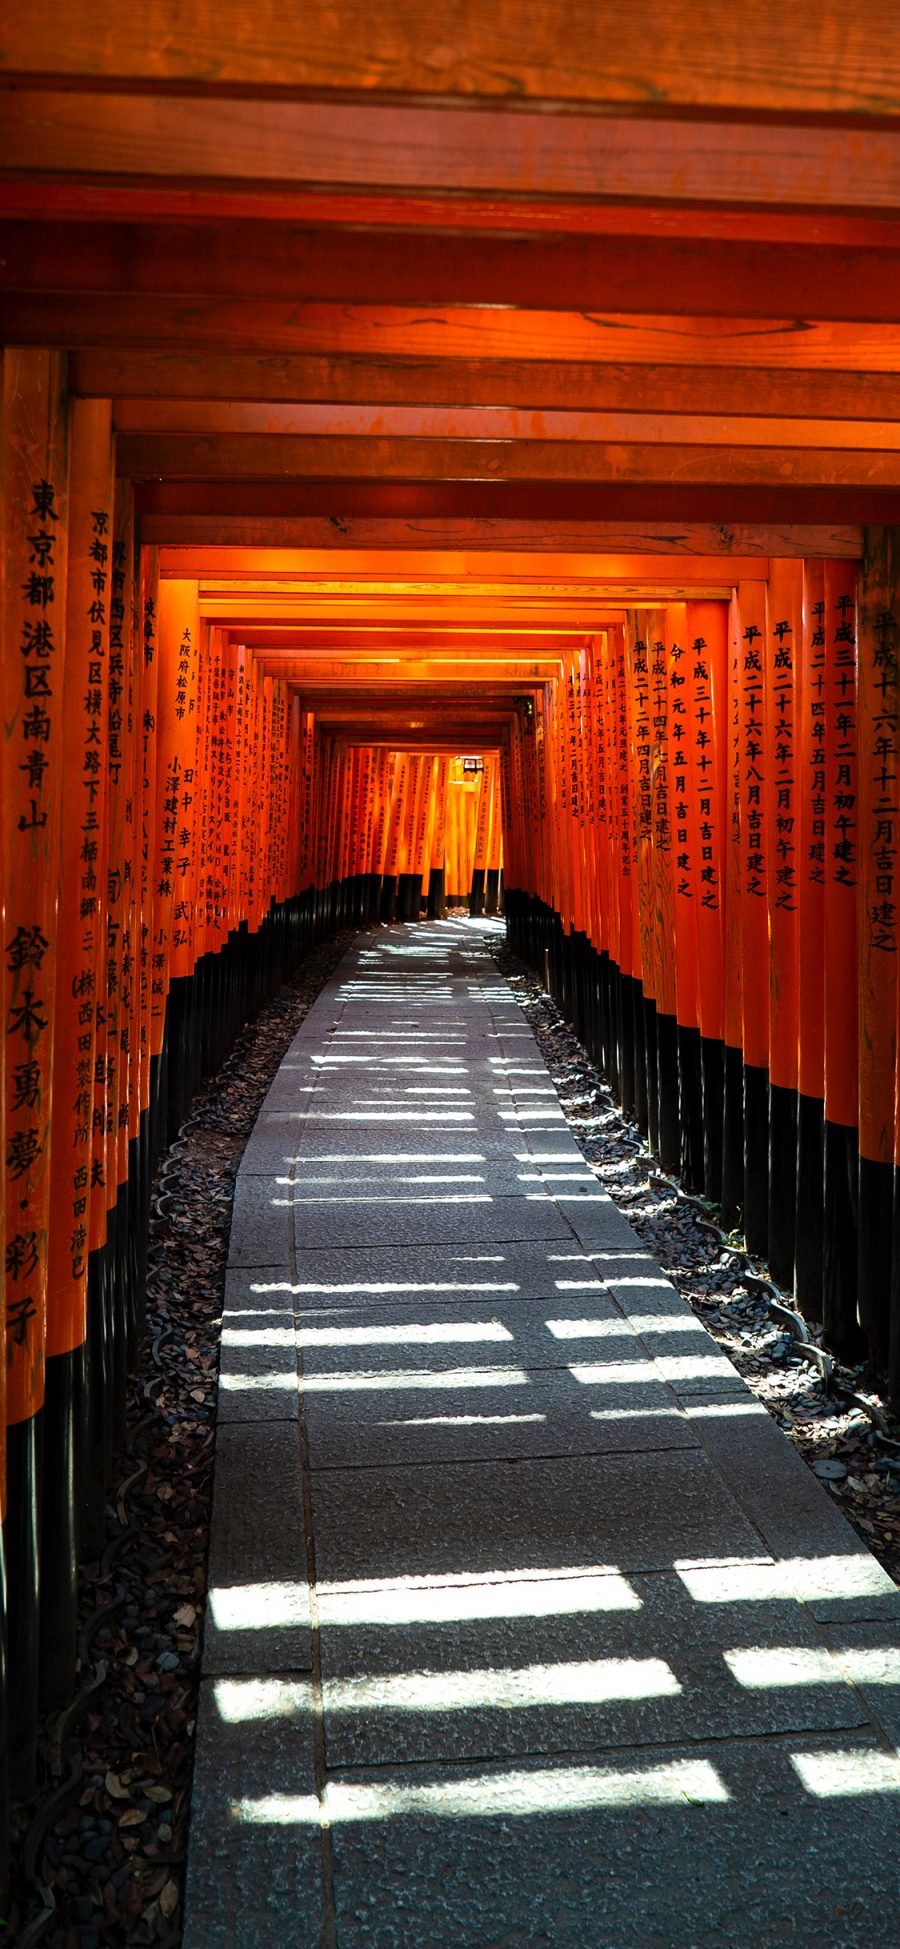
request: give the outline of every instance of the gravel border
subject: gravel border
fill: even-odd
[[[232,1203],[238,1168],[264,1096],[297,1029],[358,931],[355,927],[308,951],[301,968],[242,1032],[228,1060],[198,1096],[175,1142],[160,1161],[152,1195],[145,1339],[139,1366],[129,1380],[126,1447],[108,1498],[105,1550],[81,1571],[77,1696],[65,1713],[45,1723],[40,1747],[42,1786],[36,1802],[13,1810],[10,1915],[0,1937],[27,1949],[123,1949],[124,1944],[178,1949],[181,1919],[212,1486],[219,1342]]]
[[[501,940],[487,944],[525,1013],[559,1094],[564,1115],[588,1165],[753,1392],[778,1422],[890,1576],[900,1585],[900,1429],[880,1394],[863,1385],[862,1370],[845,1368],[825,1349],[821,1326],[795,1314],[791,1297],[775,1287],[764,1263],[748,1256],[738,1235],[723,1235],[714,1205],[687,1193],[662,1172],[637,1125],[621,1113],[610,1088],[536,976]]]

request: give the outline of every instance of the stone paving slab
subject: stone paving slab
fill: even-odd
[[[556,1313],[584,1311],[589,1303],[609,1308],[609,1297],[591,1260],[571,1241],[456,1242],[450,1245],[381,1246],[376,1250],[316,1250],[302,1253],[294,1279],[295,1298],[300,1311],[338,1310],[363,1303],[420,1306],[423,1299],[451,1306],[468,1297],[493,1307],[520,1298],[547,1298]]]
[[[228,1253],[228,1266],[260,1266],[289,1263],[293,1244],[290,1194],[269,1179],[240,1171],[237,1178]]]
[[[370,1471],[402,1465],[523,1460],[527,1457],[622,1455],[636,1451],[696,1448],[697,1436],[663,1383],[638,1363],[616,1378],[629,1384],[579,1386],[568,1372],[476,1367],[423,1371],[316,1373],[304,1379],[304,1406],[311,1469],[364,1468]]]
[[[665,1569],[681,1558],[759,1557],[760,1539],[705,1455],[691,1452],[440,1466],[436,1468],[328,1471],[313,1476],[312,1491],[319,1574],[329,1581],[464,1572],[480,1576],[494,1569],[510,1573],[608,1564],[622,1570]]]
[[[283,1420],[267,1424],[225,1422],[217,1429],[214,1495],[208,1575],[209,1594],[204,1631],[203,1670],[206,1675],[242,1674],[251,1676],[310,1669],[312,1661],[310,1635],[311,1616],[306,1557],[297,1421]]]
[[[299,1421],[299,1397],[297,1373],[297,1343],[293,1312],[273,1311],[267,1319],[251,1318],[234,1319],[227,1311],[223,1316],[219,1375],[218,1420],[221,1425],[239,1421]]]
[[[568,1240],[570,1233],[554,1201],[547,1197],[531,1200],[523,1196],[486,1197],[482,1203],[471,1199],[441,1199],[432,1203],[416,1200],[388,1202],[381,1200],[355,1204],[345,1200],[330,1203],[316,1198],[306,1202],[298,1195],[293,1202],[297,1251],[302,1253],[326,1243],[333,1248],[348,1248],[459,1243],[461,1236],[473,1242],[501,1243],[530,1240]]]
[[[900,1862],[897,1761],[864,1736],[802,1736],[632,1750],[594,1759],[353,1773],[330,1782],[325,1798],[332,1826],[337,1942],[345,1949],[486,1949],[486,1945],[562,1944],[572,1949],[745,1949],[785,1943],[808,1949],[871,1949],[874,1917],[895,1914]]]
[[[182,1949],[285,1949],[319,1949],[325,1920],[308,1679],[292,1678],[203,1680],[200,1693]],[[264,1818],[274,1794],[291,1798],[297,1817],[288,1823]]]
[[[360,1596],[351,1592],[321,1593],[320,1612],[326,1751],[330,1768],[498,1758],[555,1752],[580,1752],[792,1731],[857,1729],[869,1723],[865,1703],[799,1603],[788,1599],[733,1608],[724,1640],[720,1615],[693,1600],[677,1574],[630,1577],[619,1608],[600,1608],[595,1587],[585,1581],[585,1607],[563,1615],[457,1619],[450,1615],[445,1621],[405,1622],[388,1608],[386,1623],[360,1623]],[[881,1648],[867,1667],[885,1679],[891,1654]],[[854,1645],[847,1653],[847,1672],[862,1667]],[[579,1578],[567,1583],[567,1602],[576,1604]]]
[[[483,1298],[463,1294],[445,1299],[424,1295],[406,1307],[370,1297],[329,1316],[302,1305],[298,1311],[298,1338],[306,1377],[329,1371],[352,1373],[364,1368],[378,1373],[404,1367],[426,1367],[434,1371],[465,1364],[472,1367],[517,1364],[531,1372],[549,1368],[568,1369],[577,1356],[569,1333],[588,1324],[602,1340],[604,1356],[618,1366],[630,1361],[638,1374],[646,1370],[646,1360],[640,1341],[598,1286],[591,1296],[591,1320],[583,1320],[577,1294],[569,1303],[521,1297],[519,1293],[488,1292]]]

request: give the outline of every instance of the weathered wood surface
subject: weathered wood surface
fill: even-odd
[[[222,545],[249,551],[268,547],[335,552],[359,550],[373,554],[400,549],[428,553],[434,549],[489,550],[520,549],[533,556],[567,549],[578,560],[577,551],[646,549],[658,558],[739,555],[744,579],[765,573],[770,555],[854,559],[862,554],[862,529],[854,524],[822,526],[760,524],[732,526],[699,522],[607,522],[519,521],[485,517],[431,519],[386,518],[358,516],[336,522],[325,515],[274,516],[185,514],[162,517],[144,513],[141,532],[150,541],[159,523],[165,544],[164,552],[176,575],[179,555],[191,560],[196,550],[213,553]]]
[[[459,235],[449,250],[445,235],[261,223],[110,224],[69,221],[36,224],[0,220],[0,280],[5,291],[103,294],[107,299],[142,294],[284,299],[294,302],[550,306],[556,311],[646,312],[648,291],[664,293],[667,314],[765,319],[777,312],[800,319],[896,322],[900,276],[900,232],[865,247],[828,243],[699,237]]]
[[[11,73],[164,83],[182,81],[199,90],[246,84],[266,90],[373,91],[605,103],[741,108],[749,110],[892,117],[900,112],[900,53],[893,0],[873,0],[864,9],[845,0],[750,0],[725,9],[714,0],[634,0],[626,9],[596,0],[534,0],[530,6],[485,7],[480,0],[449,0],[439,11],[422,7],[421,0],[393,0],[389,8],[373,8],[367,0],[310,0],[300,9],[285,8],[278,0],[215,0],[149,0],[131,15],[125,32],[119,0],[33,0],[28,8],[9,8],[0,31],[0,67]]]
[[[281,185],[333,186],[493,196],[648,200],[892,212],[900,208],[900,128],[716,121],[585,114],[549,115],[493,108],[301,101],[259,103],[254,99],[197,100],[188,95],[152,96],[15,87],[4,91],[0,109],[0,167],[11,172],[50,171],[80,177],[98,175]]]
[[[571,441],[521,438],[502,440],[311,436],[281,435],[125,435],[117,439],[118,466],[123,474],[137,479],[178,478],[239,480],[293,478],[428,481],[546,481],[752,485],[758,484],[900,488],[900,452],[829,448],[731,447],[643,442]]]

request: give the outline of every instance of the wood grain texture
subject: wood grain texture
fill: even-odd
[[[900,372],[900,323],[808,322],[777,315],[750,319],[707,316],[480,308],[476,306],[425,307],[307,304],[265,300],[171,298],[151,304],[141,297],[12,295],[0,302],[0,329],[8,343],[159,349],[268,354],[288,353],[403,358],[521,359],[660,365],[736,366],[810,370]]]
[[[511,407],[376,406],[331,404],[287,405],[278,403],[233,405],[216,402],[151,402],[125,400],[116,402],[115,428],[121,434],[291,436],[324,438],[461,439],[468,441],[542,441],[580,445],[603,442],[716,447],[752,446],[773,449],[813,448],[843,450],[900,451],[900,423],[848,419],[794,418],[743,415],[560,411],[541,411]]]
[[[457,236],[450,250],[445,235],[299,227],[295,224],[124,224],[0,221],[0,283],[6,291],[142,295],[288,299],[292,302],[346,302],[381,305],[504,304],[561,311],[662,312],[671,315],[766,318],[776,296],[779,313],[798,318],[896,322],[900,274],[900,249],[764,241],[642,237]]]
[[[891,421],[900,419],[900,374],[851,370],[796,371],[766,367],[708,366],[597,364],[584,360],[527,358],[393,358],[348,354],[247,354],[144,351],[112,348],[80,350],[69,355],[70,389],[92,396],[141,399],[384,404],[504,405],[535,409],[728,414]]]
[[[581,102],[740,108],[761,111],[896,116],[900,102],[900,49],[892,0],[873,0],[864,10],[840,0],[749,0],[725,10],[713,0],[635,0],[625,9],[604,0],[502,0],[488,9],[480,0],[449,0],[437,11],[416,0],[393,0],[390,8],[374,8],[365,0],[308,0],[302,9],[285,8],[278,0],[215,0],[150,0],[130,16],[126,33],[118,0],[32,0],[30,7],[8,9],[0,34],[0,67],[11,73],[189,83],[199,90],[246,84],[272,90],[372,91]]]
[[[135,505],[142,518],[156,517],[155,541],[166,540],[165,522],[191,516],[250,519],[259,522],[261,538],[274,540],[273,518],[312,516],[336,535],[353,533],[353,522],[391,519],[395,533],[414,533],[433,523],[485,521],[518,524],[523,536],[527,526],[579,524],[589,534],[596,523],[645,524],[645,530],[680,533],[685,523],[705,523],[726,534],[748,524],[856,527],[865,522],[893,525],[900,522],[900,495],[896,490],[770,484],[762,486],[567,482],[294,480],[155,480],[136,483]]]
[[[558,116],[490,108],[300,101],[213,100],[19,88],[4,91],[0,107],[0,168],[16,172],[60,172],[79,178],[108,174],[120,177],[312,186],[602,200],[643,199],[683,205],[695,202],[888,213],[900,209],[900,127],[868,128],[572,114]]]
[[[730,448],[642,443],[525,439],[513,440],[342,438],[284,435],[135,435],[117,437],[117,463],[121,474],[132,478],[261,479],[295,478],[430,481],[585,481],[638,483],[826,485],[900,488],[900,453],[893,451],[746,447]]]
[[[161,516],[145,512],[140,523],[145,541],[159,541],[176,574],[178,557],[216,552],[220,546],[251,550],[274,548],[365,552],[457,550],[523,550],[531,557],[567,550],[574,559],[580,550],[647,551],[661,559],[696,556],[741,557],[745,580],[753,572],[765,574],[770,555],[855,559],[862,554],[862,529],[851,524],[820,526],[768,523],[729,525],[686,521],[662,522],[519,520],[486,517],[417,519],[356,516],[336,521],[325,515],[270,516],[189,514]]]

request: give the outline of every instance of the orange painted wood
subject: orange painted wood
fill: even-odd
[[[790,1090],[797,1089],[799,1050],[799,887],[802,868],[800,805],[802,761],[798,704],[802,669],[802,615],[803,571],[801,563],[772,561],[767,593],[766,634],[764,649],[766,744],[765,752],[768,842],[768,895],[770,947],[770,1075],[773,1085]]]
[[[742,1010],[743,965],[742,960],[742,896],[743,874],[742,843],[742,702],[741,669],[743,651],[739,611],[733,597],[729,605],[726,679],[727,689],[727,717],[719,720],[719,730],[727,749],[727,762],[723,827],[724,847],[724,1039],[729,1048],[741,1050],[743,1041]]]
[[[725,844],[729,654],[729,608],[724,602],[686,604],[686,636],[690,662],[691,714],[691,747],[688,774],[692,790],[694,851],[696,864],[697,903],[696,912],[699,1028],[703,1037],[720,1042],[725,1036],[724,964]]]
[[[183,968],[190,952],[185,938],[185,908],[191,897],[192,856],[185,837],[193,830],[185,821],[193,806],[182,803],[186,797],[193,801],[194,733],[190,701],[196,697],[196,671],[200,630],[196,582],[165,580],[159,587],[157,742],[157,789],[152,880],[153,892],[153,962],[155,970],[151,1045],[154,1055],[161,1050],[169,978]]]
[[[463,356],[457,353],[380,356],[375,352],[267,353],[188,350],[173,344],[167,352],[130,346],[88,347],[71,353],[70,382],[74,391],[132,399],[336,403],[371,405],[431,404],[444,407],[506,404],[536,411],[566,411],[576,404],[585,411],[733,414],[793,418],[849,418],[892,421],[900,405],[900,378],[894,373],[854,368],[815,371],[758,365],[749,390],[745,367],[724,362],[689,364],[673,361],[628,365],[611,347],[609,360],[536,356]]]
[[[873,1163],[894,1162],[897,968],[898,955],[897,846],[900,823],[900,559],[896,531],[875,529],[868,534],[859,585],[858,638],[858,707],[860,886],[858,911],[859,1129],[860,1155]]]
[[[829,805],[828,692],[828,623],[824,563],[806,563],[802,572],[802,634],[797,698],[798,962],[799,1092],[807,1097],[823,1101],[825,1089],[825,900],[833,838],[828,829],[836,811]]]
[[[158,691],[159,683],[159,574],[158,551],[151,546],[142,548],[140,562],[140,638],[139,653],[142,667],[140,720],[138,730],[140,758],[139,814],[140,904],[139,978],[140,988],[140,1099],[142,1110],[150,1105],[150,1065],[153,1052],[154,1021],[158,1008],[160,971],[155,963],[153,932],[153,872],[156,804]]]
[[[900,433],[892,422],[851,419],[845,415],[837,419],[768,417],[753,415],[586,412],[579,409],[542,411],[494,406],[350,405],[326,403],[291,405],[277,402],[241,404],[125,399],[116,403],[115,424],[119,433],[170,436],[288,436],[308,438],[361,438],[500,440],[542,440],[571,443],[602,442],[673,446],[748,446],[880,451],[900,449]]]
[[[210,296],[374,304],[508,304],[566,311],[647,312],[651,295],[668,314],[768,317],[775,292],[782,312],[806,318],[894,321],[900,253],[887,235],[874,247],[719,238],[457,235],[449,249],[445,234],[250,222],[111,224],[95,220],[31,223],[0,219],[0,262],[5,291],[125,294]]]
[[[321,555],[330,547],[336,567],[346,552],[375,559],[383,550],[393,554],[400,545],[423,556],[450,548],[482,552],[493,541],[503,553],[525,550],[539,556],[564,550],[571,565],[601,548],[625,551],[651,546],[661,572],[663,562],[678,557],[686,574],[695,555],[712,561],[714,550],[724,572],[734,556],[748,566],[742,574],[765,576],[770,555],[858,559],[862,549],[862,529],[852,524],[818,528],[796,524],[705,524],[676,519],[670,522],[556,521],[552,519],[464,518],[429,519],[353,516],[336,522],[325,515],[244,517],[227,514],[158,517],[145,511],[142,516],[142,534],[158,542],[160,526],[172,538],[162,543],[172,567],[183,550],[189,564],[196,551],[203,560],[222,546],[248,556],[253,547],[275,543],[289,551],[308,548]],[[138,498],[146,505],[146,491],[138,489]]]
[[[767,619],[765,591],[753,584],[740,585],[737,592],[738,694],[740,769],[740,885],[742,989],[742,1043],[745,1064],[767,1070],[769,1061],[769,1000],[768,865],[772,840],[768,787],[766,724],[766,665]]]
[[[754,485],[837,486],[896,489],[900,484],[900,452],[893,450],[747,446],[722,450],[714,446],[618,441],[497,440],[315,436],[221,435],[120,435],[116,448],[122,474],[136,478],[265,480],[296,476],[323,479],[548,481]]]
[[[736,204],[880,213],[896,209],[900,193],[900,146],[896,126],[817,126],[811,122],[761,124],[706,115],[691,122],[689,142],[682,121],[669,116],[547,114],[520,108],[514,116],[492,107],[268,100],[263,115],[257,100],[233,96],[226,103],[177,94],[19,87],[5,90],[0,120],[0,167],[17,173],[52,172],[78,177],[186,178],[209,183],[356,187],[373,191],[447,192],[485,196]]]
[[[4,737],[0,749],[3,806],[2,875],[4,894],[3,979],[5,1117],[4,1140],[6,1423],[11,1426],[34,1416],[43,1405],[51,1180],[52,1096],[61,795],[65,757],[63,725],[67,564],[67,430],[64,363],[55,353],[5,350],[2,361],[3,401],[0,471],[5,509],[2,684]]]
[[[302,15],[288,16],[275,0],[261,0],[250,15],[240,0],[187,12],[176,0],[150,0],[125,37],[115,0],[74,0],[61,15],[51,0],[40,0],[4,25],[0,62],[11,73],[185,84],[209,91],[234,84],[273,89],[503,98],[685,107],[895,116],[900,90],[892,8],[880,0],[862,17],[835,0],[800,0],[787,16],[774,0],[754,0],[725,16],[712,0],[699,0],[686,15],[683,6],[643,0],[616,16],[613,33],[605,10],[578,0],[511,7],[498,14],[459,4],[438,21],[413,0],[402,0],[377,14],[362,0],[305,8]]]
[[[695,718],[693,707],[693,666],[685,604],[668,604],[665,614],[666,642],[665,672],[668,695],[667,827],[672,869],[677,1018],[682,1027],[698,1027],[698,920],[699,867],[697,822],[691,763]],[[663,829],[662,815],[658,813],[656,829],[657,846]]]
[[[827,562],[824,579],[826,672],[826,790],[824,956],[825,1059],[825,1107],[827,1120],[851,1129],[858,1121],[858,1064],[857,941],[860,874],[860,787],[858,763],[857,572],[851,563]]]
[[[195,350],[204,353],[343,354],[392,358],[538,359],[544,362],[611,362],[642,366],[760,368],[793,372],[862,370],[890,374],[900,371],[900,327],[896,322],[814,321],[798,330],[797,321],[774,306],[767,316],[723,318],[716,313],[683,316],[666,312],[562,311],[535,308],[483,309],[473,305],[430,306],[305,303],[266,299],[172,297],[166,304],[149,305],[143,296],[75,294],[11,294],[3,296],[0,319],[7,338],[79,347]]]
[[[62,216],[99,221],[206,223],[215,221],[292,224],[308,228],[336,227],[367,228],[530,235],[564,231],[567,236],[610,236],[810,244],[810,218],[806,213],[774,208],[682,206],[644,201],[598,202],[453,194],[428,195],[418,191],[386,193],[320,188],[183,184],[175,180],[151,183],[104,177],[91,180],[9,174],[4,183],[4,210],[9,217],[51,221]],[[814,218],[816,242],[835,247],[893,249],[897,241],[889,217],[818,211]]]
[[[101,925],[105,933],[107,887],[101,852],[107,789],[106,695],[113,540],[113,454],[109,403],[75,400],[71,406],[66,644],[62,704],[67,731],[62,756],[54,1012],[53,1115],[48,1253],[47,1354],[68,1353],[84,1342],[90,1225],[93,1100],[98,1013],[106,1004],[97,984],[101,968]]]
[[[794,525],[830,527],[859,536],[862,522],[890,521],[897,508],[894,491],[786,487],[706,487],[555,482],[549,495],[546,483],[345,481],[331,483],[327,497],[331,532],[352,535],[359,515],[371,522],[392,518],[394,538],[400,533],[443,536],[480,521],[482,534],[497,524],[505,537],[517,522],[520,541],[531,523],[546,531],[548,516],[555,536],[581,523],[586,539],[597,532],[596,524],[643,524],[646,535],[669,524],[675,536],[696,522],[718,526],[725,541],[752,523],[779,532]],[[163,542],[174,539],[185,516],[216,517],[199,533],[207,539],[229,538],[224,517],[241,517],[243,538],[272,542],[284,517],[322,516],[323,495],[320,483],[300,480],[256,481],[193,480],[138,482],[136,500],[145,539]],[[792,556],[800,551],[789,546],[777,552]],[[838,545],[835,553],[857,552]]]

